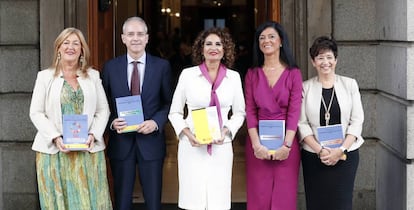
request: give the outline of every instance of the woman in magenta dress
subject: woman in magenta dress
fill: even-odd
[[[296,64],[289,46],[287,35],[281,25],[272,21],[268,21],[259,26],[256,31],[253,50],[254,56],[253,67],[249,69],[245,79],[246,114],[248,133],[246,149],[247,210],[296,210],[296,204],[300,156],[299,146],[296,134],[300,112],[302,97],[302,80],[301,73]],[[285,120],[285,136],[283,145],[274,154],[270,154],[268,149],[260,143],[258,132],[258,120]]]

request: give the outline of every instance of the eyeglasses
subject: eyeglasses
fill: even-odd
[[[138,38],[142,38],[148,34],[144,32],[129,32],[125,35],[130,38],[131,38],[135,36],[140,37]]]

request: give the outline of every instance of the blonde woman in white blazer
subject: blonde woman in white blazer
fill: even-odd
[[[33,92],[30,110],[30,116],[33,123],[36,127],[38,131],[36,134],[32,149],[39,152],[51,154],[55,154],[60,151],[56,144],[51,140],[62,135],[62,116],[60,98],[62,88],[64,81],[60,72],[58,76],[54,75],[56,69],[46,69],[38,73],[35,88]],[[88,123],[89,133],[93,135],[95,139],[93,147],[89,151],[93,153],[104,150],[105,146],[103,136],[109,115],[109,110],[105,94],[101,84],[99,72],[91,68],[87,69],[87,77],[82,76],[81,72],[77,70],[78,81],[79,85],[83,92],[84,96],[84,109],[83,114],[88,115]]]
[[[299,127],[299,134],[302,145],[302,162],[306,199],[306,205],[308,210],[325,210],[331,209],[352,210],[352,195],[355,177],[359,161],[359,147],[363,144],[364,140],[361,136],[364,118],[364,114],[358,85],[355,79],[335,74],[335,69],[337,61],[337,45],[335,40],[323,36],[316,39],[310,49],[310,55],[312,59],[312,63],[318,74],[317,76],[308,80],[303,83],[303,97]],[[338,125],[342,128],[343,138],[335,147],[325,147],[320,144],[317,128],[329,125]]]
[[[36,166],[40,204],[42,209],[112,209],[106,174],[105,156],[103,151],[105,147],[103,136],[110,113],[105,93],[99,76],[99,72],[89,67],[87,63],[90,55],[88,46],[80,30],[73,28],[67,28],[61,32],[55,41],[55,48],[53,64],[50,68],[40,71],[37,76],[30,106],[30,117],[37,131],[32,147],[36,154]],[[88,142],[89,148],[85,151],[70,151],[63,145],[62,118],[63,114],[80,114],[87,115],[88,121]]]

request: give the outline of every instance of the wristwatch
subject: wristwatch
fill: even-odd
[[[290,149],[293,142],[289,143],[286,141],[284,141],[283,145]]]
[[[343,146],[342,145],[339,149],[341,150],[343,154],[341,158],[342,160],[346,160],[347,159],[348,149]]]

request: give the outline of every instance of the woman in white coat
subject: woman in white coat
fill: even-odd
[[[237,72],[226,68],[232,66],[234,59],[234,45],[229,34],[224,29],[213,28],[200,33],[193,46],[193,63],[197,65],[183,70],[179,78],[170,109],[169,118],[179,139],[178,154],[179,196],[179,207],[183,209],[201,210],[207,209],[222,210],[231,208],[231,182],[233,158],[232,141],[244,120],[245,114],[245,105],[240,76]],[[194,127],[191,115],[185,116],[184,111],[186,105],[189,113],[193,110],[216,105],[221,129],[221,138],[215,139],[210,145],[201,144],[200,139],[197,139],[194,133]],[[230,109],[232,113],[230,118],[228,117]]]

